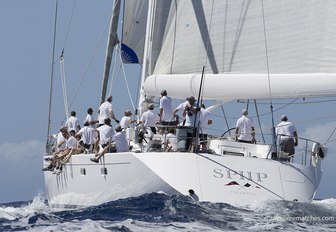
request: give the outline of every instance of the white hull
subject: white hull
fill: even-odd
[[[242,156],[207,154],[203,153],[199,154],[180,152],[154,152],[136,153],[131,152],[127,153],[114,153],[106,154],[99,164],[94,163],[89,160],[94,154],[74,155],[69,162],[63,166],[63,171],[60,175],[44,172],[45,182],[50,206],[58,207],[78,207],[94,205],[123,198],[133,197],[152,192],[163,192],[167,194],[179,194],[188,195],[189,189],[193,189],[200,201],[223,202],[239,206],[248,205],[264,200],[271,200],[308,201],[312,200],[321,179],[322,173],[320,166],[314,167],[262,158],[253,157],[253,151],[248,153],[251,157]],[[249,149],[245,147],[245,151]]]

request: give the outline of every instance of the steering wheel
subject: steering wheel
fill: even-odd
[[[232,128],[231,128],[225,131],[221,136],[222,137],[224,137],[225,134],[232,130],[236,129],[236,127]]]

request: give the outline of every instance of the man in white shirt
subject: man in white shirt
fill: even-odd
[[[61,150],[65,149],[66,145],[66,139],[63,137],[62,132],[63,131],[67,131],[67,127],[63,127],[63,129],[62,127],[57,135],[56,148],[56,150],[54,151],[59,152]]]
[[[199,115],[197,115],[198,112],[196,108],[197,106],[195,98],[192,96],[187,98],[188,103],[185,107],[183,112],[183,116],[186,118],[185,125],[186,126],[190,127],[194,127],[195,124],[197,127],[199,120]],[[197,114],[196,122],[195,123],[195,118]]]
[[[176,125],[176,123],[174,119],[175,118],[173,114],[173,105],[171,97],[167,96],[167,92],[166,90],[162,90],[161,92],[160,105],[160,121],[161,125],[172,125],[170,126]],[[167,127],[162,127],[160,131],[160,134],[162,134],[169,129],[165,128]]]
[[[243,109],[242,112],[242,116],[237,120],[236,127],[236,133],[235,131],[236,137],[236,141],[240,142],[249,143],[254,143],[256,142],[255,135],[255,130],[254,126],[253,121],[252,119],[248,118],[248,111],[245,109]]]
[[[206,109],[204,104],[202,104],[199,116],[199,126],[200,130],[199,133],[201,148],[200,150],[203,152],[206,152],[207,144],[208,126],[212,124],[212,120],[210,118],[210,112]]]
[[[193,145],[193,141],[195,137],[195,129],[198,125],[199,121],[199,112],[197,108],[197,104],[195,98],[192,96],[191,96],[186,99],[188,102],[188,103],[185,107],[183,112],[183,116],[186,118],[184,126],[189,127],[185,129],[186,131],[187,138],[186,139],[186,151],[192,151],[190,150],[194,147]]]
[[[177,151],[178,147],[178,144],[176,134],[175,128],[169,128],[169,133],[165,135],[164,135],[166,140],[165,145],[165,146],[164,150],[167,151],[173,151],[173,152]]]
[[[288,121],[288,117],[286,115],[282,115],[281,117],[281,121],[276,127],[276,133],[278,141],[278,143],[280,146],[281,151],[286,152],[290,156],[295,154],[295,148],[298,144],[298,138],[297,131],[293,123]]]
[[[85,149],[92,150],[92,147],[95,141],[95,129],[91,127],[90,128],[90,123],[87,121],[84,122],[84,127],[80,129],[77,135],[81,135],[81,138],[80,145],[84,147]]]
[[[116,148],[116,152],[125,152],[129,151],[129,147],[128,142],[127,142],[125,133],[122,129],[122,127],[118,125],[115,129],[116,132],[112,139],[115,144]]]
[[[99,122],[98,120],[94,120],[93,115],[93,110],[92,108],[88,108],[87,111],[87,115],[85,119],[85,122],[88,122],[90,127],[93,128],[97,127],[96,126],[95,124]]]
[[[133,120],[131,119],[132,113],[130,110],[126,110],[123,117],[121,119],[119,124],[121,127],[121,128],[125,129],[129,127],[129,125],[136,122],[136,120]]]
[[[73,154],[77,154],[82,152],[82,150],[78,148],[78,140],[74,137],[75,135],[75,131],[71,129],[70,133],[64,128],[62,128],[61,131],[63,138],[66,140],[64,149],[54,153],[51,161],[49,165],[41,170],[46,171],[54,171],[53,174],[60,174],[62,171],[62,164],[66,162],[71,156]],[[65,161],[62,160],[66,159],[65,160]],[[53,169],[56,168],[55,170]]]
[[[104,125],[99,127],[96,129],[99,133],[99,142],[102,146],[103,148],[110,144],[112,139],[112,137],[115,133],[115,131],[111,125],[111,121],[110,118],[105,118],[104,121]]]
[[[76,117],[76,113],[75,111],[71,111],[71,115],[67,121],[66,120],[65,127],[69,128],[68,129],[68,131],[75,130],[76,134],[80,129],[80,124],[78,118]]]
[[[110,117],[118,123],[119,123],[119,119],[118,121],[113,111],[111,101],[112,103],[112,96],[109,96],[105,102],[101,104],[98,111],[99,115],[99,124],[100,126],[104,124],[104,119],[106,118],[110,118]]]
[[[148,110],[142,114],[139,124],[143,124],[143,126],[147,127],[151,127],[150,128],[155,135],[156,133],[156,124],[159,123],[159,116],[158,114],[154,112],[154,104],[149,104],[148,106]]]
[[[102,146],[103,150],[99,151],[95,158],[90,158],[91,161],[97,163],[99,162],[100,157],[110,150],[111,146],[112,138],[115,134],[115,131],[111,125],[111,121],[110,118],[105,118],[104,121],[104,125],[99,127],[96,129],[99,133],[99,144]]]

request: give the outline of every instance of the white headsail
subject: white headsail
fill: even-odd
[[[148,1],[136,1],[125,1],[124,6],[123,28],[122,35],[122,40],[121,49],[123,61],[125,63],[142,63],[143,59],[144,46],[146,29],[147,16],[148,8]]]

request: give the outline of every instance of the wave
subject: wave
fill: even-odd
[[[0,231],[233,231],[266,231],[270,230],[307,231],[315,230],[320,231],[336,231],[336,199],[326,199],[309,203],[278,201],[266,201],[256,205],[243,208],[238,208],[228,204],[220,203],[196,202],[186,196],[168,196],[164,194],[152,193],[137,197],[118,200],[99,205],[81,209],[71,210],[56,210],[49,207],[46,200],[38,195],[32,202],[14,202],[0,205]]]

